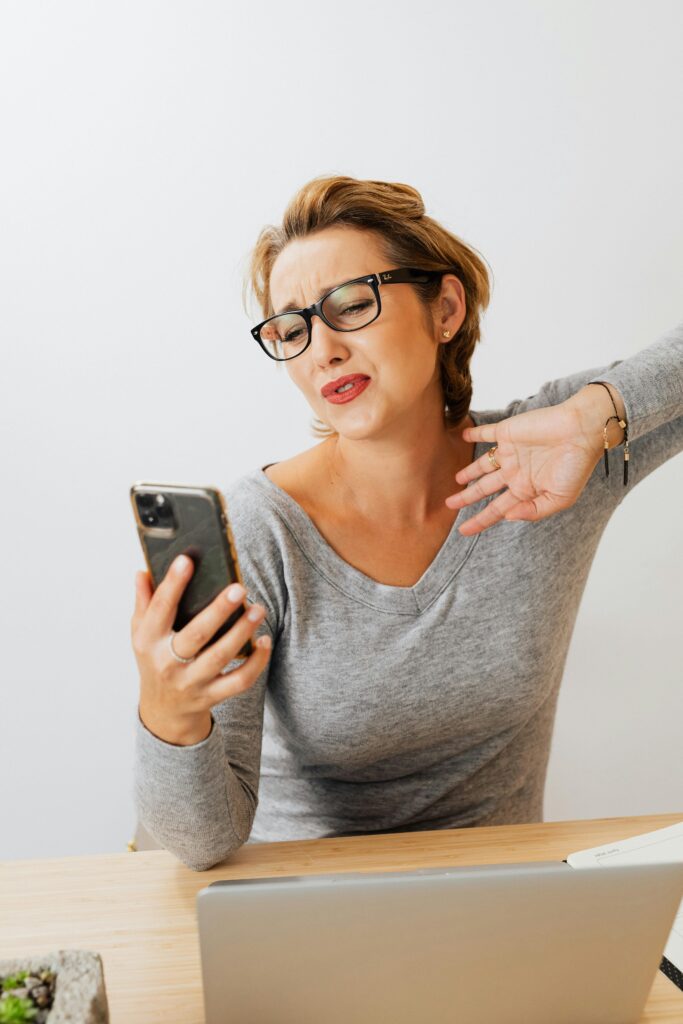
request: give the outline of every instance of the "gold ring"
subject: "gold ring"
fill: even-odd
[[[496,459],[495,458],[495,453],[497,449],[498,445],[497,444],[488,450],[487,454],[490,462],[493,468],[497,470],[501,468]]]

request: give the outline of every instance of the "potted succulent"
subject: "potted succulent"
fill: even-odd
[[[86,1024],[108,1024],[109,1017],[102,961],[97,953],[81,950],[59,950],[52,953],[11,960],[0,960],[0,1024]]]
[[[44,969],[33,975],[25,969],[0,978],[0,1024],[22,1024],[29,1021],[40,1022],[35,1020],[42,1009],[41,1018],[46,1019],[54,1000],[55,983],[56,973],[48,969]]]

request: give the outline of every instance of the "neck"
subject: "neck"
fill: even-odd
[[[467,414],[457,426],[446,427],[442,422],[430,429],[425,424],[416,434],[384,440],[371,439],[355,440],[340,436],[325,439],[321,444],[326,477],[335,506],[351,511],[362,521],[394,531],[415,529],[442,519],[454,519],[455,513],[444,504],[445,497],[464,489],[454,478],[456,473],[472,461],[475,445],[462,439],[462,430],[475,424]]]

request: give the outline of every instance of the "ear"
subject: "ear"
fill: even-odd
[[[460,279],[455,274],[445,274],[441,282],[441,291],[438,301],[438,315],[437,320],[438,340],[443,343],[447,343],[453,340],[465,319],[466,313],[466,300],[464,287]],[[444,332],[449,332],[446,338]]]

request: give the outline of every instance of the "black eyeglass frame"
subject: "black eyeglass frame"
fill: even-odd
[[[305,308],[288,310],[273,315],[251,329],[251,333],[267,356],[276,361],[287,361],[301,355],[310,346],[312,337],[312,318],[316,315],[333,330],[347,333],[362,329],[375,321],[381,313],[380,285],[407,283],[424,283],[444,274],[457,271],[458,268],[439,270],[427,270],[415,268],[397,268],[379,274],[365,275],[342,283],[331,289],[316,302]],[[370,320],[358,327],[340,328],[331,323],[325,315],[322,309],[323,304],[330,295],[339,289],[355,283],[367,283],[372,287],[377,305],[377,312]],[[308,339],[303,349],[294,355],[280,359],[269,352],[260,337],[260,332],[265,325],[272,320],[290,314],[299,314],[306,321],[308,332]]]

